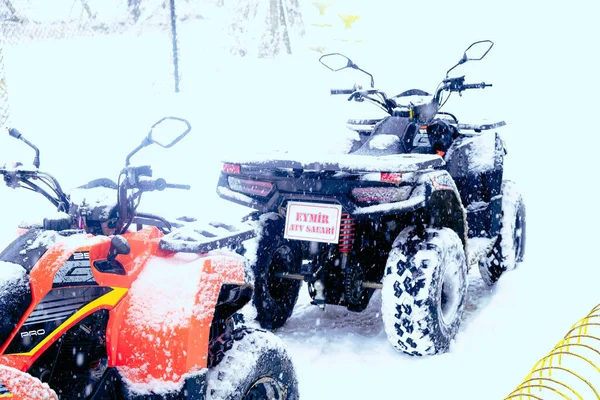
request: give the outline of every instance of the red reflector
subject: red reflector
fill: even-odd
[[[402,174],[400,173],[388,173],[382,172],[380,175],[380,181],[383,182],[394,183],[398,183],[402,182]]]
[[[224,163],[223,166],[222,170],[224,173],[231,174],[240,174],[241,172],[241,166],[238,164],[232,164]]]

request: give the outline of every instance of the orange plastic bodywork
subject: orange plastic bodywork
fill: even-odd
[[[42,382],[26,373],[0,365],[0,385],[3,386],[8,393],[0,394],[0,399],[23,400],[58,400],[58,397],[54,391],[49,388],[47,384],[43,384]]]
[[[208,254],[177,253],[161,250],[158,246],[162,233],[153,226],[136,232],[129,232],[123,235],[132,249],[128,255],[118,255],[117,260],[123,265],[126,275],[103,273],[93,267],[94,261],[106,259],[110,245],[110,237],[89,235],[84,239],[72,240],[70,244],[68,239],[51,247],[40,259],[30,272],[32,302],[9,338],[0,349],[0,364],[15,368],[21,371],[27,371],[39,356],[72,326],[87,316],[100,309],[110,309],[106,337],[109,367],[115,367],[131,383],[147,384],[154,381],[179,382],[183,375],[206,367],[211,322],[222,284],[245,285],[244,267],[245,261],[240,255],[228,252],[215,252]],[[31,353],[2,355],[29,315],[52,288],[55,274],[74,252],[88,251],[94,279],[101,286],[114,288],[111,292],[95,301],[47,336],[43,345],[38,345]],[[166,309],[166,318],[162,321],[147,321],[141,317],[147,312],[139,305],[160,297],[161,293],[164,298],[173,298],[191,306],[183,312],[177,308],[177,301],[157,306],[168,307],[172,303],[173,310]],[[164,276],[188,286],[186,293],[180,294],[177,285],[151,287],[144,284],[160,277],[164,270]],[[177,323],[169,325],[168,321],[174,313],[178,315]],[[157,310],[148,309],[147,314],[149,319]],[[190,282],[189,277],[194,277],[198,282]]]
[[[155,267],[157,271],[164,267],[164,274],[175,274],[175,277],[194,276],[199,278],[194,291],[184,290],[172,304],[161,304],[166,318],[160,319],[149,310],[148,315],[151,321],[139,321],[140,312],[135,305],[144,303],[148,296],[159,298],[150,300],[158,301],[161,297],[160,287],[158,293],[149,291],[140,292],[132,290],[115,309],[113,314],[115,318],[110,321],[107,336],[111,344],[118,343],[109,350],[109,366],[115,366],[131,382],[147,384],[156,381],[164,381],[177,382],[186,373],[207,367],[207,360],[210,329],[216,303],[223,282],[244,285],[243,259],[239,257],[213,255],[209,256],[197,255],[193,258],[187,256],[183,261],[176,256],[159,260]],[[189,310],[182,310],[181,303],[193,305]],[[176,313],[180,318],[169,318]],[[165,297],[169,298],[172,293],[168,292]],[[147,277],[140,276],[140,282]],[[176,271],[183,268],[183,272]],[[156,259],[150,261],[157,263]]]

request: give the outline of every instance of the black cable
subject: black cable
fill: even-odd
[[[47,177],[42,176],[38,176],[37,179],[38,179],[46,185],[51,190],[52,190],[55,195],[60,199],[61,197],[60,193],[58,191],[51,183],[51,181],[49,181]]]
[[[29,187],[25,186],[21,184],[20,183],[19,188],[20,188],[32,191],[37,192],[37,191]]]
[[[439,109],[440,109],[444,106],[451,96],[452,93],[449,93],[448,97],[445,100],[440,106]]]
[[[49,200],[54,206],[58,208],[60,203],[57,199],[55,199],[43,189],[41,188],[37,185],[25,179],[21,178],[20,180],[21,182],[26,184],[32,188],[36,192],[41,194]]]

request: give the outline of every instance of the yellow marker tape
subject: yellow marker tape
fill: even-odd
[[[504,399],[520,399],[524,398],[537,399],[543,399],[531,394],[531,390],[537,388],[541,392],[545,390],[566,399],[572,399],[587,400],[589,396],[573,385],[577,382],[583,382],[594,394],[595,399],[600,400],[600,394],[591,382],[568,366],[570,359],[581,360],[595,369],[596,373],[600,373],[600,335],[592,331],[600,331],[600,303],[589,312],[589,314],[575,323],[567,333],[544,358],[538,360],[533,368],[522,383]],[[578,379],[562,382],[557,376],[551,378],[553,371],[566,373]],[[543,377],[546,370],[548,377]]]
[[[581,400],[583,400],[583,398],[576,390],[572,388],[568,385],[555,379],[549,378],[533,378],[523,382],[519,388],[523,388],[527,387],[529,389],[533,386],[528,383],[537,381],[541,382],[536,386],[541,386],[543,385],[542,381],[547,381],[558,384],[559,385],[564,387],[570,391]]]
[[[359,15],[339,14],[338,15],[342,20],[344,22],[345,26],[346,29],[350,29],[352,26],[360,17]]]
[[[324,16],[326,8],[332,5],[332,3],[313,2],[312,4],[316,6],[319,10],[319,15]]]

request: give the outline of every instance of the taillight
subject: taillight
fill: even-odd
[[[387,203],[403,201],[409,198],[413,186],[402,186],[400,187],[376,187],[356,188],[352,189],[352,195],[359,203]]]
[[[243,193],[253,195],[264,197],[268,196],[271,192],[273,188],[273,184],[270,182],[259,181],[243,179],[233,177],[229,177],[228,180],[229,185],[232,190]]]
[[[237,164],[224,163],[222,169],[223,172],[229,174],[240,174],[241,172],[241,165]]]

